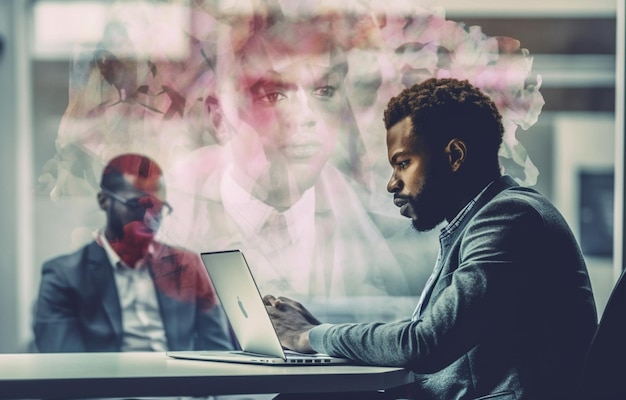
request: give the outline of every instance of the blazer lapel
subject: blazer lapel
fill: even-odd
[[[156,282],[159,279],[168,279],[174,281],[177,288],[181,283],[184,266],[177,265],[175,254],[173,250],[167,246],[154,242],[154,254],[148,257],[148,265],[155,287],[160,313],[168,344],[168,348],[173,349],[177,349],[181,340],[181,327],[185,325],[181,320],[185,314],[181,308],[182,303],[177,301],[172,297],[166,295]]]
[[[449,249],[459,238],[465,227],[476,213],[487,203],[494,197],[505,189],[518,185],[510,176],[504,175],[495,180],[480,197],[469,213],[465,215],[461,223],[455,229],[452,235],[440,240],[440,258],[444,254],[450,257]],[[451,273],[449,268],[451,264],[446,260],[439,260],[436,268],[427,282],[424,292],[420,298],[414,315],[421,315],[426,307],[429,303],[435,289],[439,283],[439,279],[444,268],[446,268],[445,274]],[[458,267],[455,263],[455,268]],[[439,292],[440,288],[436,290]]]
[[[103,248],[94,242],[90,247],[87,259],[88,263],[87,267],[87,271],[97,297],[101,299],[101,304],[105,311],[113,330],[119,339],[122,335],[122,319],[119,298],[113,273],[113,268],[110,263]]]

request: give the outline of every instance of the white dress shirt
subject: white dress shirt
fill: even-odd
[[[316,234],[315,225],[315,190],[311,188],[304,192],[301,198],[288,209],[280,213],[270,206],[256,198],[238,184],[232,178],[232,166],[227,169],[221,182],[221,194],[224,208],[239,228],[245,242],[252,248],[262,248],[267,259],[272,261],[268,268],[255,268],[254,273],[259,282],[267,283],[263,289],[269,291],[278,291],[282,294],[289,293],[310,293],[312,283],[310,279]]]
[[[155,288],[145,257],[137,262],[133,269],[123,262],[111,246],[104,234],[98,232],[97,240],[103,247],[113,268],[114,276],[121,308],[123,333],[122,351],[167,351],[167,342]],[[152,246],[149,247],[148,255],[152,252]]]

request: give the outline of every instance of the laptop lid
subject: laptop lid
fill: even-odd
[[[200,253],[202,260],[213,283],[216,292],[234,333],[243,351],[285,359],[284,351],[270,319],[255,281],[244,256],[240,250],[228,250],[226,251]]]
[[[247,262],[241,250],[228,250],[226,251],[201,253],[202,260],[212,281],[219,299],[235,335],[241,346],[241,351],[167,351],[167,355],[174,358],[210,361],[279,365],[303,365],[355,364],[351,360],[344,358],[332,357],[326,354],[317,353],[313,354],[303,354],[283,349],[264,304],[262,298]]]

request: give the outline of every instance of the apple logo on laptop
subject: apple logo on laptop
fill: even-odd
[[[247,311],[246,311],[242,301],[240,299],[238,295],[237,297],[237,301],[240,309],[245,318],[248,318],[248,314]]]

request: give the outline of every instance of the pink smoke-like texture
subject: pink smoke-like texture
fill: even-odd
[[[99,43],[77,45],[70,74],[69,103],[59,128],[56,156],[47,162],[39,178],[40,188],[54,198],[96,194],[100,170],[110,158],[125,152],[140,152],[153,158],[163,167],[174,213],[161,232],[165,239],[199,252],[234,245],[246,247],[252,259],[262,249],[212,236],[217,219],[201,204],[217,189],[208,177],[234,160],[230,144],[234,133],[251,128],[241,123],[221,99],[234,95],[228,79],[238,68],[234,55],[256,30],[265,29],[277,19],[286,19],[325,30],[344,52],[348,65],[343,92],[346,104],[340,111],[351,127],[342,129],[328,162],[342,182],[342,190],[332,187],[328,204],[357,201],[362,214],[340,218],[356,218],[363,233],[349,242],[385,239],[388,248],[379,252],[393,254],[399,267],[338,277],[336,271],[323,271],[320,286],[332,282],[339,289],[318,293],[303,282],[299,292],[310,290],[312,295],[343,296],[353,292],[347,287],[373,281],[374,290],[355,294],[384,295],[399,289],[378,282],[377,273],[405,281],[408,268],[425,270],[416,280],[428,275],[436,255],[436,240],[424,239],[423,254],[411,255],[418,237],[391,233],[386,225],[361,221],[369,215],[383,215],[400,227],[409,223],[399,217],[384,188],[390,172],[387,162],[382,113],[389,98],[407,86],[430,77],[451,77],[469,80],[490,95],[502,113],[506,132],[501,152],[503,169],[524,185],[534,185],[539,173],[516,137],[521,127],[524,131],[536,122],[544,103],[540,90],[541,78],[532,72],[532,58],[514,37],[487,37],[478,26],[468,26],[445,18],[444,11],[431,2],[378,2],[345,1],[340,9],[331,7],[330,2],[284,1],[217,2],[200,0],[191,2],[143,2],[132,10],[122,2],[112,4],[110,20]],[[184,25],[172,23],[162,8],[168,6],[183,16]],[[332,199],[333,191],[338,194],[350,188],[348,198]],[[279,267],[258,261],[256,269],[275,269]],[[420,282],[408,294],[419,294]],[[333,221],[334,235],[343,234]],[[284,287],[267,284],[268,291]],[[333,252],[334,261],[345,260]],[[307,279],[321,279],[318,272]],[[302,267],[305,274],[316,268]],[[297,276],[288,275],[287,280],[298,280]]]

